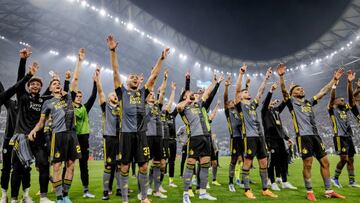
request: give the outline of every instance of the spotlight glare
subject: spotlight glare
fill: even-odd
[[[115,18],[115,22],[119,23],[117,22],[119,22],[119,18],[117,17]]]
[[[84,7],[87,5],[86,1],[82,0],[84,1],[81,1],[81,6]]]
[[[127,28],[129,30],[133,30],[134,29],[134,25],[131,23],[127,23],[126,29]]]
[[[106,11],[104,9],[100,9],[99,13],[100,13],[101,16],[105,16],[106,15]]]

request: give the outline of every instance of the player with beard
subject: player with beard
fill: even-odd
[[[20,60],[18,71],[17,82],[18,83],[4,92],[4,87],[0,81],[0,93],[1,91],[0,102],[0,108],[3,103],[6,108],[7,112],[6,126],[4,138],[3,142],[2,155],[3,161],[1,173],[1,181],[2,195],[0,203],[4,203],[8,201],[7,192],[9,182],[10,178],[11,166],[11,156],[13,147],[9,143],[11,138],[14,134],[14,132],[16,125],[16,119],[18,111],[17,101],[10,98],[19,90],[23,88],[26,83],[32,76],[26,76],[27,79],[24,79],[26,70],[25,65],[26,60],[31,54],[30,49],[22,49],[19,53],[21,59]]]
[[[164,80],[159,89],[159,97],[156,101],[155,97],[155,93],[151,90],[146,99],[146,121],[145,119],[147,130],[146,129],[147,142],[149,147],[150,153],[150,159],[152,160],[152,164],[150,172],[149,177],[150,186],[148,190],[148,195],[152,193],[151,183],[154,182],[154,196],[164,199],[168,197],[160,192],[161,180],[161,173],[165,170],[166,162],[163,156],[163,133],[162,124],[160,116],[161,112],[161,108],[163,103],[167,80],[168,78],[168,72],[165,68],[164,76]]]
[[[328,105],[328,110],[332,123],[333,127],[334,139],[334,145],[337,153],[340,157],[340,159],[336,166],[334,177],[331,179],[334,185],[338,188],[343,188],[339,181],[339,177],[344,166],[347,165],[348,174],[349,178],[349,186],[359,188],[360,185],[355,182],[354,165],[354,156],[356,152],[352,138],[353,135],[351,127],[350,119],[347,114],[351,107],[346,103],[344,98],[336,97],[336,90],[337,84],[334,84],[331,91],[329,104]],[[348,80],[350,84],[355,78],[355,74],[350,70],[347,72],[348,76]],[[352,93],[351,91],[348,93]]]
[[[290,95],[286,89],[285,80],[286,65],[280,63],[277,68],[277,72],[280,77],[280,83],[284,100],[287,104],[293,119],[294,127],[297,138],[297,144],[303,160],[303,175],[306,191],[307,189],[307,199],[314,202],[316,199],[312,189],[311,172],[312,162],[314,157],[320,162],[320,170],[325,186],[325,196],[328,198],[337,198],[344,199],[345,197],[331,190],[331,181],[329,169],[329,162],[325,150],[325,146],[321,139],[317,130],[315,119],[315,115],[312,107],[331,90],[332,86],[339,80],[343,73],[343,69],[341,68],[336,71],[331,81],[322,88],[315,96],[310,99],[305,99],[305,90],[299,85],[293,85],[290,89]]]
[[[36,119],[40,118],[41,108],[44,100],[39,94],[41,90],[43,84],[41,79],[37,77],[32,77],[27,84],[28,90],[27,92],[24,84],[20,87],[17,92],[18,110],[15,131],[14,136],[19,137],[27,136],[28,134],[36,123]],[[28,203],[33,202],[29,196],[30,180],[30,176],[31,167],[27,167],[23,165],[15,151],[13,148],[12,154],[12,158],[11,162],[12,166],[11,181],[11,198],[13,203],[16,203],[18,200],[18,196],[21,183],[23,188],[23,197],[22,201]],[[26,62],[26,58],[21,58],[20,63],[19,69],[25,70]],[[30,69],[35,70],[34,74],[38,68],[38,64],[35,62],[33,62]],[[10,145],[16,144],[10,142]]]
[[[188,190],[191,183],[191,179],[195,166],[196,160],[199,160],[201,166],[200,173],[200,192],[199,199],[216,200],[216,198],[211,196],[210,194],[206,192],[206,187],[208,180],[208,170],[210,166],[211,147],[210,126],[207,113],[210,105],[222,80],[224,79],[222,75],[217,81],[215,74],[212,83],[203,93],[194,93],[190,90],[185,93],[184,98],[185,100],[181,102],[177,105],[177,109],[182,117],[184,123],[185,123],[187,132],[190,136],[188,147],[188,157],[184,177],[184,182],[183,203],[191,203]]]
[[[110,51],[110,55],[114,78],[114,85],[121,90],[119,95],[120,109],[121,132],[120,143],[120,150],[119,157],[121,161],[120,172],[122,199],[123,203],[128,202],[128,194],[129,164],[135,159],[139,166],[138,180],[141,193],[141,202],[146,203],[150,202],[147,196],[147,178],[148,180],[147,172],[148,168],[147,163],[150,153],[146,138],[145,109],[146,99],[152,89],[157,78],[161,70],[161,66],[163,62],[169,54],[169,50],[168,48],[163,51],[152,71],[148,80],[142,88],[139,88],[139,78],[137,74],[130,74],[127,79],[126,87],[124,87],[120,77],[116,51],[117,43],[112,35],[110,35],[107,40],[108,47]]]
[[[73,98],[75,98],[75,91],[77,91],[77,84],[80,73],[82,62],[85,57],[85,50],[81,48],[78,55],[78,60],[75,69],[73,79],[70,86],[71,93],[64,92],[60,85],[60,81],[57,79],[53,79],[50,83],[50,87],[49,89],[52,93],[52,98],[44,103],[40,119],[29,135],[29,139],[33,141],[37,134],[44,126],[46,121],[49,116],[52,118],[52,130],[53,134],[51,142],[51,147],[50,158],[53,168],[53,186],[55,189],[57,200],[56,202],[63,203],[61,202],[71,203],[71,201],[68,194],[71,186],[74,173],[75,160],[81,158],[81,152],[79,143],[76,135],[75,122],[75,116],[73,104]],[[64,177],[62,177],[62,162],[65,162],[66,170]]]
[[[242,162],[243,158],[244,147],[242,134],[241,133],[241,120],[238,112],[235,106],[235,99],[229,101],[228,97],[229,87],[231,84],[231,76],[229,76],[225,82],[224,99],[224,103],[225,115],[227,120],[230,137],[230,145],[231,159],[229,167],[229,183],[228,187],[230,192],[236,192],[234,185],[233,179],[235,175],[235,167],[237,162],[240,161]]]
[[[242,179],[244,183],[245,192],[245,196],[249,199],[254,199],[256,198],[250,189],[249,183],[249,177],[250,169],[252,165],[253,159],[255,155],[259,163],[259,171],[261,179],[262,185],[262,195],[274,198],[277,198],[278,196],[272,193],[267,187],[267,177],[268,179],[267,170],[267,150],[264,136],[260,128],[260,120],[256,110],[259,104],[259,102],[264,92],[266,84],[272,73],[272,69],[270,68],[268,69],[264,78],[258,90],[256,97],[252,100],[248,89],[241,90],[242,78],[246,71],[247,67],[245,64],[240,70],[236,85],[236,107],[241,119],[242,128],[242,134],[244,138],[244,161],[242,171]]]
[[[271,87],[263,103],[263,106],[261,110],[261,115],[267,146],[270,153],[268,172],[271,185],[271,189],[275,191],[280,191],[280,189],[275,182],[274,168],[279,171],[279,178],[281,174],[282,185],[282,189],[298,189],[291,184],[291,183],[287,181],[288,158],[288,154],[284,140],[286,140],[289,145],[293,145],[291,141],[284,130],[280,117],[281,112],[283,111],[286,106],[286,102],[281,102],[281,104],[279,100],[271,100],[273,93],[277,88],[279,84],[274,83]]]
[[[81,150],[81,157],[79,161],[81,180],[84,188],[83,193],[83,198],[95,198],[95,195],[89,192],[89,173],[88,169],[89,147],[89,135],[90,131],[89,120],[89,113],[96,99],[97,89],[97,81],[96,81],[99,76],[99,67],[97,67],[96,71],[93,77],[94,82],[93,83],[92,93],[85,104],[82,104],[83,94],[77,87],[77,79],[75,79],[76,83],[72,90],[72,95],[76,94],[74,101],[73,100],[74,105],[76,120],[75,126],[77,135]]]

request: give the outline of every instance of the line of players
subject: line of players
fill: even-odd
[[[349,104],[346,103],[344,98],[336,98],[335,91],[340,78],[343,74],[343,67],[336,71],[331,81],[320,90],[315,96],[310,99],[305,99],[305,93],[303,88],[299,85],[291,84],[289,92],[286,88],[284,76],[285,76],[286,68],[284,64],[280,64],[277,68],[277,73],[280,77],[280,81],[272,85],[268,94],[263,103],[261,114],[264,133],[260,126],[260,121],[256,110],[259,105],[260,99],[264,91],[265,83],[270,77],[272,69],[269,68],[254,100],[252,101],[247,87],[241,90],[242,78],[246,71],[246,64],[240,69],[238,79],[236,83],[236,94],[233,100],[228,101],[228,88],[231,83],[230,78],[226,80],[225,84],[224,101],[224,106],[231,138],[231,161],[229,169],[229,191],[235,192],[233,181],[235,166],[238,160],[243,161],[242,174],[242,185],[245,189],[245,196],[249,199],[254,199],[256,198],[249,186],[249,171],[251,167],[253,159],[256,156],[259,162],[259,170],[263,188],[262,195],[275,198],[278,197],[267,189],[268,172],[273,174],[273,168],[267,168],[268,160],[275,163],[279,167],[283,182],[282,187],[285,189],[297,189],[286,180],[287,172],[287,158],[283,156],[287,154],[284,141],[287,140],[291,146],[293,144],[284,131],[280,117],[280,114],[287,105],[291,114],[295,131],[297,144],[300,153],[303,160],[303,174],[305,186],[307,190],[306,198],[311,201],[315,201],[316,199],[312,189],[311,174],[312,161],[314,156],[319,162],[325,187],[325,191],[324,195],[329,198],[339,198],[344,199],[345,197],[331,190],[331,181],[338,188],[342,187],[338,179],[343,167],[347,165],[349,177],[349,185],[356,188],[360,187],[355,181],[354,176],[354,158],[355,150],[352,138],[352,133],[349,115],[346,114],[351,109],[358,121],[360,121],[359,110],[360,91],[357,89],[353,95],[352,88],[352,82],[355,78],[355,74],[350,70],[347,72],[348,76],[348,86]],[[325,146],[322,141],[317,130],[314,113],[312,107],[331,90],[330,101],[328,105],[328,111],[333,125],[334,143],[337,152],[340,156],[340,160],[337,164],[334,177],[330,179],[329,162],[325,150]],[[279,104],[279,100],[271,100],[272,95],[275,90],[280,82],[283,97],[283,101]],[[275,190],[279,190],[279,187],[274,187],[274,175],[272,174],[270,183]],[[184,193],[184,202],[189,202],[186,191]],[[360,79],[357,86],[360,86]]]
[[[26,60],[32,52],[25,49],[20,52],[21,57],[17,84],[1,93],[1,104],[9,102],[12,95],[17,94],[17,103],[13,102],[14,113],[8,113],[10,123],[15,131],[8,134],[17,139],[7,142],[14,145],[14,149],[6,148],[3,152],[12,165],[7,165],[7,169],[12,167],[11,184],[11,202],[17,202],[19,187],[23,184],[23,202],[33,202],[29,196],[31,155],[28,151],[33,152],[36,158],[36,164],[40,173],[39,181],[40,185],[41,202],[51,202],[46,196],[50,174],[49,169],[50,163],[53,168],[52,182],[57,196],[57,202],[70,202],[69,193],[73,177],[75,160],[80,158],[81,177],[84,188],[84,197],[94,198],[87,187],[89,183],[87,161],[88,157],[90,128],[88,114],[95,100],[97,91],[103,116],[104,154],[105,166],[103,178],[104,191],[103,200],[109,199],[109,184],[112,170],[120,181],[121,194],[123,202],[128,202],[129,164],[135,161],[139,166],[138,181],[139,193],[138,198],[143,202],[148,202],[148,182],[154,182],[154,197],[167,198],[160,190],[167,159],[169,157],[170,185],[176,187],[172,180],[174,171],[174,164],[176,148],[175,118],[178,112],[186,126],[186,130],[189,137],[187,163],[184,175],[184,185],[183,202],[190,202],[189,188],[196,161],[200,163],[199,177],[200,199],[217,200],[206,191],[209,168],[213,150],[211,136],[211,120],[208,115],[209,107],[223,79],[214,77],[211,85],[204,91],[192,92],[187,84],[175,111],[170,112],[175,95],[176,83],[171,84],[172,92],[168,102],[163,109],[163,103],[168,74],[165,69],[163,82],[156,97],[153,89],[156,80],[161,71],[161,65],[169,53],[169,48],[163,51],[144,86],[140,87],[144,78],[137,74],[130,74],[124,86],[120,78],[116,49],[118,44],[111,34],[107,39],[114,80],[114,92],[110,93],[106,101],[100,79],[100,68],[96,69],[93,78],[94,82],[92,94],[87,103],[82,104],[82,92],[78,90],[78,81],[83,60],[85,56],[85,49],[80,49],[72,83],[68,82],[70,75],[66,76],[65,86],[71,86],[62,88],[58,76],[53,77],[45,94],[40,96],[43,80],[33,76],[39,67],[35,61],[31,66],[30,71],[24,78]],[[285,66],[280,64],[277,70],[284,99],[280,106],[274,107],[276,102],[271,101],[271,94],[277,87],[276,83],[272,86],[261,111],[265,135],[263,135],[256,110],[273,70],[269,68],[255,98],[251,99],[248,88],[242,89],[242,80],[246,70],[246,65],[240,69],[236,85],[236,94],[234,100],[228,100],[228,88],[231,83],[230,78],[225,81],[224,106],[231,138],[231,147],[232,157],[229,170],[229,190],[234,193],[233,180],[235,163],[239,160],[243,160],[242,177],[246,198],[255,199],[249,185],[249,174],[254,156],[258,159],[263,191],[262,195],[275,198],[278,196],[267,189],[268,169],[268,146],[272,153],[284,149],[269,137],[278,134],[281,139],[286,138],[281,126],[280,113],[287,105],[291,113],[298,144],[304,163],[303,174],[308,200],[315,200],[311,183],[311,166],[314,155],[320,163],[327,197],[346,198],[331,190],[331,181],[329,173],[329,165],[323,144],[316,128],[312,106],[333,88],[332,95],[334,95],[337,82],[343,73],[343,69],[338,70],[331,81],[310,100],[304,99],[304,89],[298,85],[291,86],[289,94],[286,89],[284,80]],[[337,149],[341,155],[341,160],[338,164],[333,181],[339,187],[338,178],[342,168],[347,163],[350,176],[350,184],[356,186],[353,167],[353,147],[349,131],[349,120],[343,113],[351,108],[358,119],[359,93],[355,91],[355,100],[352,93],[351,82],[354,78],[354,73],[348,72],[350,105],[344,105],[344,99],[332,97],[329,107],[333,123]],[[2,201],[7,202],[6,192],[9,177],[3,169],[2,180],[4,180]],[[33,141],[29,150],[26,145],[22,145],[24,138]],[[148,177],[148,159],[152,160],[150,175]],[[285,180],[285,189],[293,186]],[[44,133],[44,128],[51,129],[50,133]],[[63,161],[66,169],[61,170]],[[28,91],[24,90],[27,81]]]

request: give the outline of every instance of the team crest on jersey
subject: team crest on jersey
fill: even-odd
[[[108,164],[109,163],[113,160],[109,157],[107,159]]]
[[[247,154],[252,154],[252,150],[250,149],[248,149],[247,152]]]
[[[233,149],[233,154],[237,153],[236,152],[236,149]]]
[[[55,153],[55,158],[59,158],[60,157],[60,153],[58,152]]]
[[[136,96],[140,96],[142,94],[140,92],[136,92]]]
[[[325,145],[322,143],[320,143],[322,150],[325,150]]]
[[[189,152],[190,155],[193,155],[194,153],[193,149],[192,151],[191,149]]]
[[[40,102],[43,102],[43,99],[41,98],[40,97],[38,101]]]
[[[305,148],[303,148],[302,151],[303,154],[307,154],[308,152],[309,151]]]
[[[4,148],[3,151],[4,155],[5,154],[7,153],[7,149]]]
[[[344,146],[342,149],[342,152],[346,152],[346,148]]]

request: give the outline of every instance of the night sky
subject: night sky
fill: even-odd
[[[330,29],[336,22],[349,4],[350,0],[236,0],[130,0],[144,10],[194,41],[206,46],[212,50],[231,57],[250,60],[267,60],[289,55],[306,47],[314,42]]]

